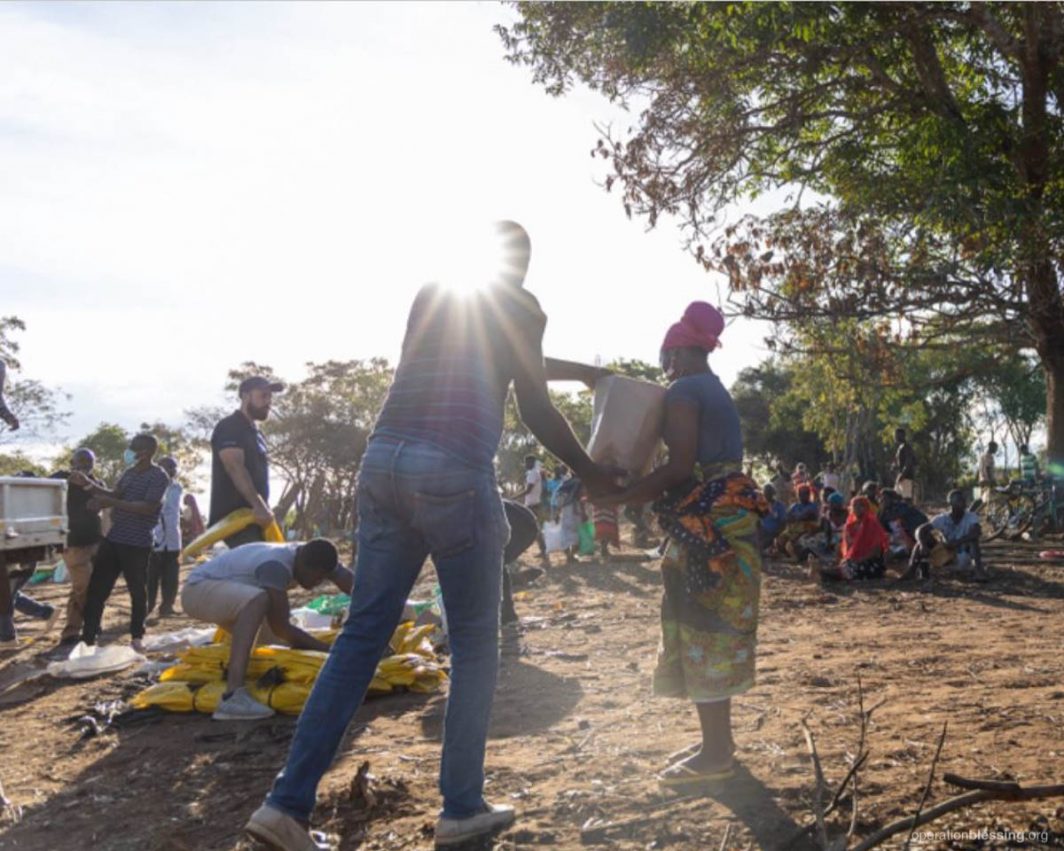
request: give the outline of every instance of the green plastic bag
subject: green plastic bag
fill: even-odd
[[[341,614],[347,609],[350,603],[350,596],[341,593],[332,595],[323,595],[316,598],[307,604],[307,607],[324,615],[329,616],[333,616]]]
[[[595,530],[593,521],[588,521],[581,524],[579,528],[579,553],[582,555],[594,555],[595,551]]]

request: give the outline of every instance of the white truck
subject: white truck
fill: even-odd
[[[65,545],[68,522],[66,510],[67,481],[60,479],[25,477],[0,477],[0,615],[11,614],[11,582],[23,579],[23,574],[31,572],[36,562],[49,560]]]

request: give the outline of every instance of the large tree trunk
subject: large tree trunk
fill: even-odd
[[[302,489],[301,484],[289,482],[273,510],[274,515],[278,522],[283,528],[285,519],[289,511],[295,503]]]
[[[1047,459],[1049,463],[1059,465],[1064,464],[1064,357],[1042,358],[1046,381],[1047,397]]]
[[[1050,240],[1046,231],[1046,219],[1042,203],[1050,173],[1050,141],[1048,115],[1048,88],[1051,67],[1055,61],[1056,46],[1050,43],[1054,30],[1052,18],[1053,9],[1047,5],[1032,3],[1023,6],[1024,39],[1021,53],[1023,131],[1018,148],[1018,171],[1026,189],[1026,202],[1020,229],[1021,239],[1020,274],[1028,296],[1029,322],[1045,374],[1047,389],[1047,454],[1049,463],[1064,462],[1064,309]]]

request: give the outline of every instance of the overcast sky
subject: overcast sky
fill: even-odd
[[[181,421],[184,408],[219,402],[227,368],[249,359],[271,364],[283,376],[298,379],[307,360],[397,357],[409,304],[418,286],[438,274],[441,251],[455,230],[507,217],[523,222],[533,238],[533,258],[527,283],[550,316],[544,349],[554,356],[591,361],[622,356],[654,361],[664,332],[693,298],[720,303],[719,283],[684,253],[679,232],[669,223],[647,234],[644,222],[627,220],[618,198],[600,188],[607,166],[588,154],[596,138],[594,122],[632,123],[599,96],[582,90],[556,100],[531,83],[529,71],[509,65],[491,25],[510,19],[513,10],[493,3],[303,4],[7,3],[0,7],[0,312],[24,318],[23,374],[69,391],[74,415],[65,437],[77,438],[105,419],[132,428],[144,420]],[[728,329],[713,365],[729,384],[741,368],[764,358],[763,329],[737,321]]]

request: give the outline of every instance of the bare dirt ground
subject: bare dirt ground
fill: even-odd
[[[792,564],[766,564],[756,688],[734,702],[734,725],[741,768],[735,780],[705,794],[679,797],[659,790],[655,777],[670,754],[697,740],[697,723],[690,705],[651,698],[649,684],[657,641],[660,580],[656,562],[637,562],[631,549],[607,563],[556,564],[519,597],[526,654],[503,662],[488,753],[488,796],[518,806],[519,821],[493,845],[498,849],[597,845],[627,849],[814,848],[809,838],[787,843],[811,819],[815,783],[800,720],[806,718],[815,736],[829,787],[839,784],[858,748],[858,675],[863,683],[865,707],[877,705],[868,732],[869,758],[859,776],[858,838],[917,809],[943,723],[949,727],[926,808],[957,793],[941,781],[942,772],[1039,784],[1064,780],[1064,566],[1037,560],[1038,545],[991,546],[992,583],[982,586],[945,578],[929,587],[882,582],[826,590]],[[131,671],[87,682],[36,680],[0,697],[0,777],[8,798],[25,809],[22,821],[0,831],[2,849],[139,849],[251,849],[239,832],[283,761],[295,721],[286,717],[251,725],[215,723],[205,716],[167,714],[84,738],[76,721],[98,702],[128,697],[147,683]],[[431,848],[444,695],[376,698],[361,710],[321,791],[314,822],[341,849]],[[919,829],[916,847],[1064,847],[1064,798],[1023,804],[983,803]],[[21,665],[41,663],[49,643],[43,642],[0,658],[0,688]],[[377,795],[372,807],[349,793],[357,767],[368,759]],[[119,586],[109,606],[107,623],[116,641],[128,615],[126,592]],[[1042,831],[1048,839],[980,840],[980,830]],[[846,831],[851,810],[848,796],[827,823],[832,836]],[[59,604],[66,586],[38,586],[41,598]],[[157,632],[189,625],[180,616],[151,627]],[[34,625],[21,620],[24,637],[33,637]],[[954,830],[952,840],[927,834]]]

